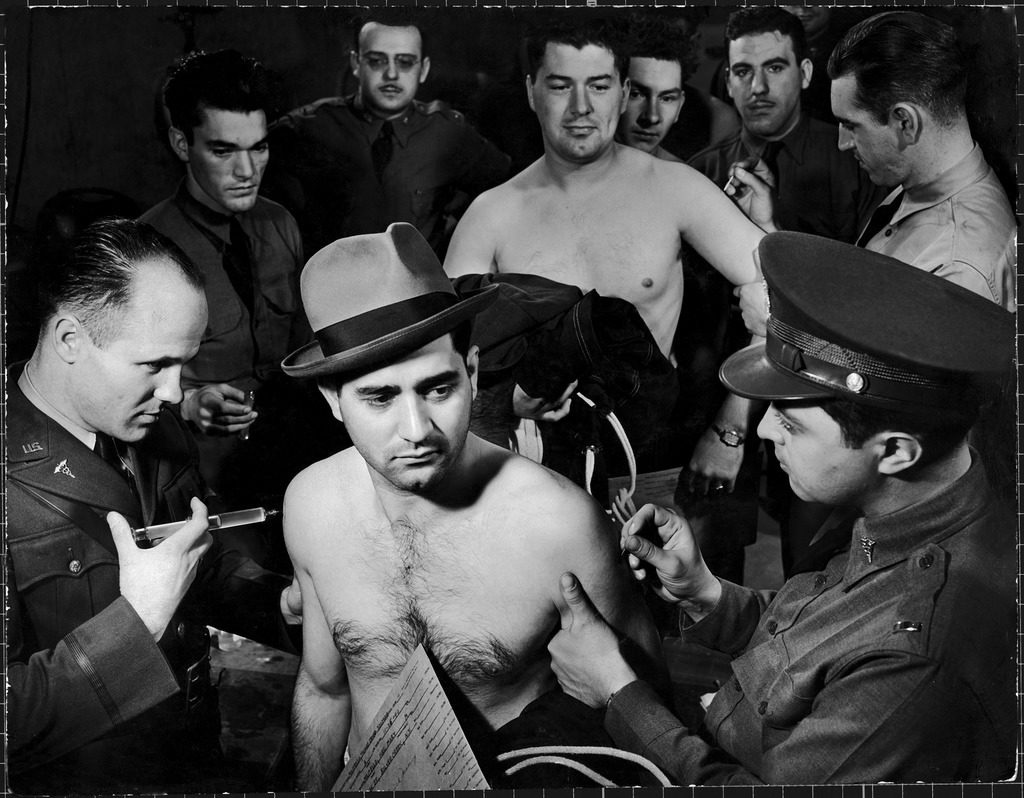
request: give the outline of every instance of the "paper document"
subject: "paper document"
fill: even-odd
[[[414,652],[388,697],[374,719],[372,730],[362,749],[352,756],[333,788],[333,792],[459,789],[475,790],[489,787],[422,644]]]

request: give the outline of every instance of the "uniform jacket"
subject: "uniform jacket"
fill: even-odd
[[[995,781],[1013,772],[1016,728],[1015,673],[1016,564],[1013,520],[992,497],[975,454],[975,465],[942,495],[890,514],[855,522],[850,549],[832,558],[823,570],[793,576],[774,597],[724,582],[722,599],[709,616],[681,631],[685,640],[733,655],[733,679],[719,690],[705,717],[703,736],[692,734],[659,703],[646,685],[637,681],[613,697],[605,723],[618,744],[655,759],[681,783],[735,783],[816,784],[822,783]]]
[[[394,132],[393,154],[379,182],[374,170],[370,147],[381,131],[382,121],[364,110],[357,96],[323,98],[293,111],[271,125],[271,157],[265,182],[268,191],[297,215],[309,254],[340,237],[381,232],[391,223],[400,221],[414,224],[437,252],[441,252],[451,228],[445,218],[458,191],[467,195],[456,210],[462,210],[477,194],[503,181],[509,175],[510,159],[474,129],[462,115],[440,101],[428,103],[414,101],[403,116],[392,121]]]
[[[280,362],[290,352],[311,340],[312,335],[303,313],[297,279],[303,265],[303,253],[297,224],[289,212],[279,205],[260,196],[252,209],[236,217],[249,242],[254,287],[252,315],[233,287],[223,266],[224,252],[230,243],[229,217],[210,210],[190,196],[183,179],[175,195],[154,206],[140,218],[174,241],[202,271],[210,317],[198,353],[183,369],[182,385],[187,388],[226,381],[243,390],[253,389],[273,375],[280,374]]]
[[[190,498],[207,496],[197,471],[194,442],[178,416],[167,409],[143,442],[128,448],[140,495],[137,500],[121,476],[73,436],[34,407],[16,385],[19,368],[9,373],[7,456],[8,750],[14,787],[19,787],[19,774],[43,764],[39,771],[73,773],[105,761],[116,749],[119,761],[142,772],[156,763],[132,762],[126,752],[155,734],[173,736],[174,728],[162,728],[163,719],[179,714],[181,670],[205,650],[205,623],[288,649],[293,649],[279,612],[279,596],[288,581],[215,544],[205,555],[200,573],[158,645],[129,603],[120,597],[117,553],[103,517],[110,510],[122,513],[133,526],[187,518]],[[68,517],[31,496],[18,483],[25,483],[56,503],[69,502],[97,515],[106,534],[95,538]],[[68,783],[87,790],[83,782]]]

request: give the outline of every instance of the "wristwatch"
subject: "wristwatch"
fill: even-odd
[[[712,431],[716,433],[719,439],[725,446],[737,448],[743,445],[745,441],[745,435],[739,430],[733,427],[720,427],[713,423],[711,426]]]

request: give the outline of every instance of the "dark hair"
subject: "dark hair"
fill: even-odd
[[[626,37],[626,54],[631,58],[645,58],[678,62],[681,72],[681,80],[684,84],[694,73],[699,63],[699,55],[692,36],[683,36],[678,26],[663,18],[645,14],[634,14],[628,19]]]
[[[194,50],[171,66],[164,86],[163,97],[172,125],[184,134],[189,144],[193,143],[193,129],[202,125],[202,111],[207,108],[244,113],[263,111],[269,123],[276,115],[275,88],[271,75],[258,60],[243,55],[235,50],[228,49],[210,53]]]
[[[203,288],[202,274],[177,245],[146,223],[120,218],[107,218],[91,224],[76,239],[69,259],[53,272],[44,292],[43,319],[48,320],[62,310],[72,310],[86,328],[96,345],[102,348],[110,342],[117,330],[117,315],[131,300],[133,279],[141,262],[153,259],[169,260],[176,265],[185,281],[199,291]]]
[[[901,409],[885,409],[844,398],[823,401],[820,406],[839,425],[844,443],[851,448],[860,448],[871,436],[884,431],[900,431],[915,436],[922,448],[921,466],[944,457],[963,441],[979,416],[981,397],[969,391],[965,401],[955,409],[944,411]]]
[[[805,30],[799,18],[781,8],[769,6],[741,8],[731,13],[725,27],[725,44],[727,54],[729,42],[745,36],[777,32],[790,38],[795,56],[798,63],[808,57]]]
[[[356,16],[352,21],[352,28],[353,36],[352,49],[358,53],[360,36],[366,25],[373,23],[389,27],[412,27],[418,31],[421,41],[421,55],[425,57],[427,50],[427,32],[423,23],[423,15],[418,13],[413,8],[393,7],[368,10],[363,14]]]
[[[913,12],[887,12],[870,17],[851,28],[832,52],[828,64],[828,75],[832,80],[851,75],[856,81],[855,104],[871,113],[879,124],[885,124],[893,106],[900,102],[913,102],[927,109],[940,123],[949,124],[963,116],[968,72],[965,55],[958,42],[954,29],[941,21]]]
[[[613,55],[615,67],[619,74],[620,82],[624,82],[628,75],[629,58],[626,52],[626,42],[620,25],[616,26],[607,20],[582,17],[572,14],[559,14],[559,19],[552,23],[538,24],[528,34],[526,40],[526,53],[530,79],[534,82],[544,58],[548,44],[562,44],[581,49],[588,45],[594,45],[608,50]]]
[[[339,392],[345,383],[349,382],[363,375],[384,367],[386,362],[372,365],[362,369],[322,375],[316,378],[319,386],[333,393]],[[469,319],[460,323],[446,334],[451,336],[453,348],[465,362],[471,345],[473,326],[473,320]],[[392,358],[397,360],[400,355]]]

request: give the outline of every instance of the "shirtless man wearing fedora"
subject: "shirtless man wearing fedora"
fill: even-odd
[[[368,735],[374,716],[415,647],[422,642],[454,691],[453,703],[487,773],[486,752],[510,739],[501,728],[517,728],[547,709],[544,725],[586,708],[558,691],[546,647],[567,608],[558,588],[558,575],[567,570],[585,574],[595,602],[617,630],[634,641],[640,668],[659,668],[657,634],[619,556],[617,534],[596,502],[562,477],[469,433],[470,408],[476,389],[478,350],[468,344],[473,316],[492,300],[493,289],[460,299],[428,244],[411,225],[396,222],[383,233],[342,238],[313,255],[300,277],[303,301],[317,340],[286,358],[283,370],[294,377],[314,377],[337,419],[345,424],[354,446],[309,467],[292,481],[285,499],[285,538],[304,597],[303,654],[295,688],[292,723],[298,785],[301,790],[328,790],[341,772],[346,745],[354,754]],[[602,735],[599,717],[590,725]]]

